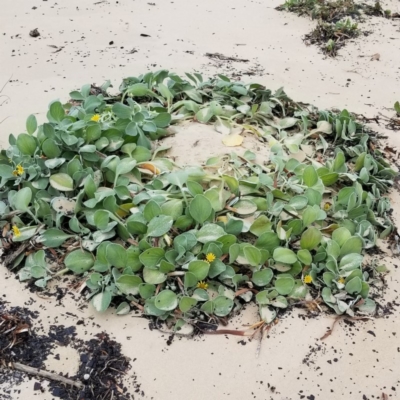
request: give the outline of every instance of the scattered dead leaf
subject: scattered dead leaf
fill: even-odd
[[[223,144],[229,147],[233,147],[240,146],[243,142],[243,138],[241,135],[235,134],[233,135],[229,135],[225,136],[222,140]]]

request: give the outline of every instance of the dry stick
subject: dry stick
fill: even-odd
[[[4,265],[7,266],[11,265],[12,262],[22,253],[30,246],[29,240],[28,242],[24,242],[18,249],[4,258]]]
[[[324,340],[325,339],[331,335],[336,324],[338,322],[341,320],[345,320],[356,321],[362,320],[363,321],[373,319],[369,317],[361,317],[363,316],[358,317],[342,316],[344,315],[336,317],[332,325],[331,329],[326,332],[320,339],[320,340]]]
[[[80,389],[84,389],[84,385],[80,382],[76,382],[70,379],[69,379],[57,374],[35,368],[19,363],[15,362],[14,364],[13,362],[11,367],[22,372],[32,375],[39,376],[56,381],[61,382],[68,385],[74,386]]]

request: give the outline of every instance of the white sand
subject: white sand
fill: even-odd
[[[376,18],[363,25],[361,29],[374,31],[370,36],[358,39],[346,46],[337,59],[325,59],[316,47],[306,47],[300,38],[315,24],[307,19],[273,10],[280,0],[269,1],[159,1],[153,7],[145,0],[120,0],[93,5],[94,1],[14,0],[2,4],[0,18],[0,86],[13,76],[3,92],[9,98],[0,108],[0,121],[8,117],[0,126],[0,143],[6,146],[9,133],[17,134],[23,131],[27,114],[34,113],[43,121],[48,103],[55,98],[68,99],[68,92],[86,83],[100,83],[109,78],[117,87],[122,78],[152,69],[168,68],[178,73],[195,70],[208,75],[227,72],[227,65],[218,68],[203,53],[214,52],[250,59],[250,63],[235,63],[231,66],[238,72],[256,68],[263,75],[251,77],[244,76],[243,80],[260,82],[273,89],[284,86],[292,98],[322,107],[338,107],[373,116],[380,112],[391,116],[390,108],[400,97],[400,22]],[[76,321],[64,313],[69,310],[86,319],[85,326],[77,326],[78,336],[86,340],[104,329],[123,345],[123,354],[136,359],[132,369],[145,394],[144,399],[166,400],[235,399],[318,399],[325,400],[348,399],[381,399],[384,392],[392,399],[399,398],[400,384],[400,308],[389,317],[360,323],[351,328],[342,322],[336,326],[334,334],[323,342],[318,340],[332,324],[332,318],[324,316],[302,320],[296,312],[277,323],[263,344],[259,358],[255,358],[257,343],[239,344],[239,337],[211,336],[193,340],[175,340],[171,347],[166,344],[167,336],[148,329],[148,321],[132,315],[117,318],[111,311],[98,316],[91,307],[78,309],[76,300],[67,295],[58,307],[55,300],[44,300],[31,293],[4,269],[0,268],[1,295],[13,305],[27,306],[41,313],[41,324],[46,332],[50,324],[75,325]],[[386,301],[397,301],[400,276],[399,260],[387,257],[384,261],[390,269]],[[24,385],[15,388],[13,399],[52,399],[51,395],[32,391],[35,379],[27,379]],[[58,372],[60,367],[73,374],[77,357],[64,350],[59,365],[48,364]],[[242,322],[257,322],[257,316],[253,309],[231,322],[232,327],[241,328]],[[393,192],[394,217],[399,222],[400,201],[398,192]],[[400,146],[400,133],[386,131],[391,145]],[[400,12],[400,2],[393,0],[384,7]],[[29,31],[37,27],[42,35],[36,39],[29,37]],[[370,61],[370,55],[380,53],[380,61]],[[56,54],[50,45],[65,47]],[[141,32],[152,37],[140,37]],[[138,52],[128,54],[134,47]]]

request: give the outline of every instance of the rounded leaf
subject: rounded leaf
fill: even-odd
[[[297,260],[296,254],[291,250],[287,248],[279,247],[278,247],[274,250],[273,255],[273,259],[277,262],[287,264],[294,264]]]
[[[190,214],[195,221],[201,224],[205,222],[210,216],[212,212],[212,207],[211,203],[208,198],[201,194],[197,194],[191,202],[189,208]]]
[[[93,255],[89,252],[81,250],[82,249],[77,249],[68,254],[64,261],[66,267],[76,274],[81,274],[89,270],[94,264],[94,259]]]
[[[284,275],[286,276],[278,276],[278,277],[275,283],[275,288],[279,294],[283,295],[287,295],[290,294],[293,289],[295,285],[295,281],[293,277],[288,275]]]
[[[162,290],[155,298],[154,304],[159,310],[166,311],[171,311],[175,309],[178,305],[178,300],[177,296],[173,291],[169,290]]]
[[[128,295],[137,295],[139,292],[139,286],[142,282],[142,280],[139,276],[131,275],[122,275],[117,279],[116,284],[117,287],[123,294]]]
[[[252,282],[256,285],[262,287],[262,286],[266,286],[272,280],[273,276],[273,272],[270,268],[266,268],[259,271],[254,272],[252,278]]]
[[[185,296],[181,298],[179,302],[179,309],[184,313],[188,311],[192,308],[197,304],[197,300],[191,297]]]
[[[68,174],[64,173],[57,173],[59,174],[54,174],[50,176],[50,180],[49,181],[51,186],[56,189],[60,191],[73,191],[73,180]]]
[[[297,251],[297,255],[298,259],[305,265],[309,266],[312,262],[312,257],[309,251],[310,250],[305,249]]]
[[[232,309],[234,304],[233,300],[225,296],[218,296],[213,300],[214,306],[214,313],[216,316],[223,317],[229,314],[230,313]]]
[[[322,235],[320,231],[316,228],[314,227],[310,227],[302,234],[301,238],[300,243],[302,249],[311,250],[315,249],[320,243],[322,239]]]
[[[22,134],[18,135],[17,141],[16,144],[21,153],[25,155],[33,155],[35,152],[37,147],[37,143],[35,139],[35,138],[28,134]]]

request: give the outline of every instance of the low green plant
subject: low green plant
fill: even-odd
[[[399,116],[400,118],[400,104],[398,100],[394,105],[394,109],[396,112],[397,116]]]
[[[346,41],[359,35],[360,31],[356,22],[363,22],[366,15],[371,16],[381,16],[391,18],[391,10],[384,10],[378,0],[374,5],[370,5],[362,3],[357,3],[352,0],[336,0],[332,1],[324,0],[286,0],[284,4],[278,7],[277,10],[293,12],[300,16],[305,15],[318,21],[317,27],[310,33],[305,36],[306,43],[319,45],[325,54],[336,57],[338,49],[344,45]]]
[[[69,94],[72,100],[64,105],[57,101],[50,104],[46,122],[40,126],[32,115],[27,118],[26,133],[9,137],[10,148],[0,152],[0,226],[5,234],[3,245],[10,268],[17,268],[20,281],[32,281],[41,289],[53,278],[69,272],[77,274],[88,289],[87,296],[98,311],[106,310],[114,299],[118,301],[117,314],[126,314],[133,305],[147,315],[174,322],[178,328],[197,319],[226,317],[240,310],[245,303],[252,301],[258,303],[261,319],[270,324],[279,312],[302,299],[321,299],[338,314],[375,313],[375,304],[368,294],[375,274],[363,264],[365,250],[375,246],[378,237],[385,238],[394,230],[389,217],[390,205],[386,196],[395,174],[379,149],[375,137],[346,110],[339,112],[322,111],[293,102],[281,88],[274,93],[262,85],[235,82],[222,75],[206,81],[200,74],[188,74],[184,77],[162,70],[124,79],[117,96],[107,94],[108,82],[99,89],[87,85]],[[263,164],[257,164],[251,151],[210,157],[205,165],[182,168],[166,157],[162,139],[170,133],[169,125],[189,120],[215,125],[215,141],[234,129],[252,133],[270,145],[271,155]]]

